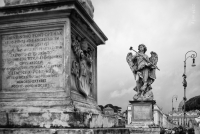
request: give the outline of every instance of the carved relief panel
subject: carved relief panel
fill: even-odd
[[[74,90],[78,92],[84,96],[85,97],[91,96],[93,95],[92,91],[94,86],[93,85],[93,79],[94,81],[93,74],[93,53],[94,51],[88,41],[85,39],[75,35],[72,35],[72,49],[71,72],[72,75],[71,80],[71,84],[72,90]]]

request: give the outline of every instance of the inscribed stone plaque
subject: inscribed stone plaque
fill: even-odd
[[[133,114],[133,118],[137,120],[138,119],[144,120],[149,119],[150,119],[150,107],[148,106],[134,106],[133,111],[134,109]]]
[[[15,34],[6,34],[1,36],[2,44],[2,90],[20,90],[39,89],[43,89],[59,87],[63,87],[63,81],[61,80],[63,77],[63,37],[63,30],[47,30],[45,31],[31,32]]]

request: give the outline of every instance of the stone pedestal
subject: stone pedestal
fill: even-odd
[[[156,102],[153,100],[150,100],[146,101],[129,101],[131,105],[131,109],[132,113],[131,123],[126,125],[126,128],[128,128],[130,132],[130,134],[160,134],[160,128],[157,128],[153,127],[153,106]]]
[[[105,119],[100,114],[97,104],[97,46],[106,42],[107,38],[82,6],[78,0],[57,0],[20,5],[7,6],[0,8],[0,41],[1,51],[0,58],[1,72],[0,83],[1,87],[0,92],[0,127],[43,127],[47,128],[54,127],[79,127],[102,126],[102,122],[96,123],[101,119]],[[106,122],[114,120],[106,118]]]
[[[61,129],[63,128],[58,129],[54,128],[50,129],[40,128],[11,128],[13,129],[5,128],[0,128],[0,134],[130,134],[129,129],[123,128],[104,128],[88,129]]]
[[[195,134],[200,134],[200,127],[196,126],[194,126],[194,130]]]
[[[160,134],[161,129],[159,128],[129,128],[129,130],[130,134]]]
[[[127,125],[126,126],[126,127],[135,128],[149,128],[149,126],[153,124],[153,106],[155,103],[155,101],[153,100],[151,101],[128,101],[130,102],[132,106],[131,108],[132,112],[132,116],[131,123]]]

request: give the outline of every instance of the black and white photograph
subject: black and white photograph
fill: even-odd
[[[0,134],[200,134],[200,0],[194,0],[74,0],[0,0],[0,63],[1,67],[0,78]]]

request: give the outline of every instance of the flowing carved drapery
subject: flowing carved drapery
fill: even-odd
[[[93,52],[90,46],[89,45],[88,41],[85,39],[79,39],[74,35],[72,35],[72,49],[74,53],[76,59],[72,60],[72,65],[71,72],[74,78],[74,82],[77,90],[84,95],[87,96],[91,95],[93,81],[92,83],[92,52]]]

